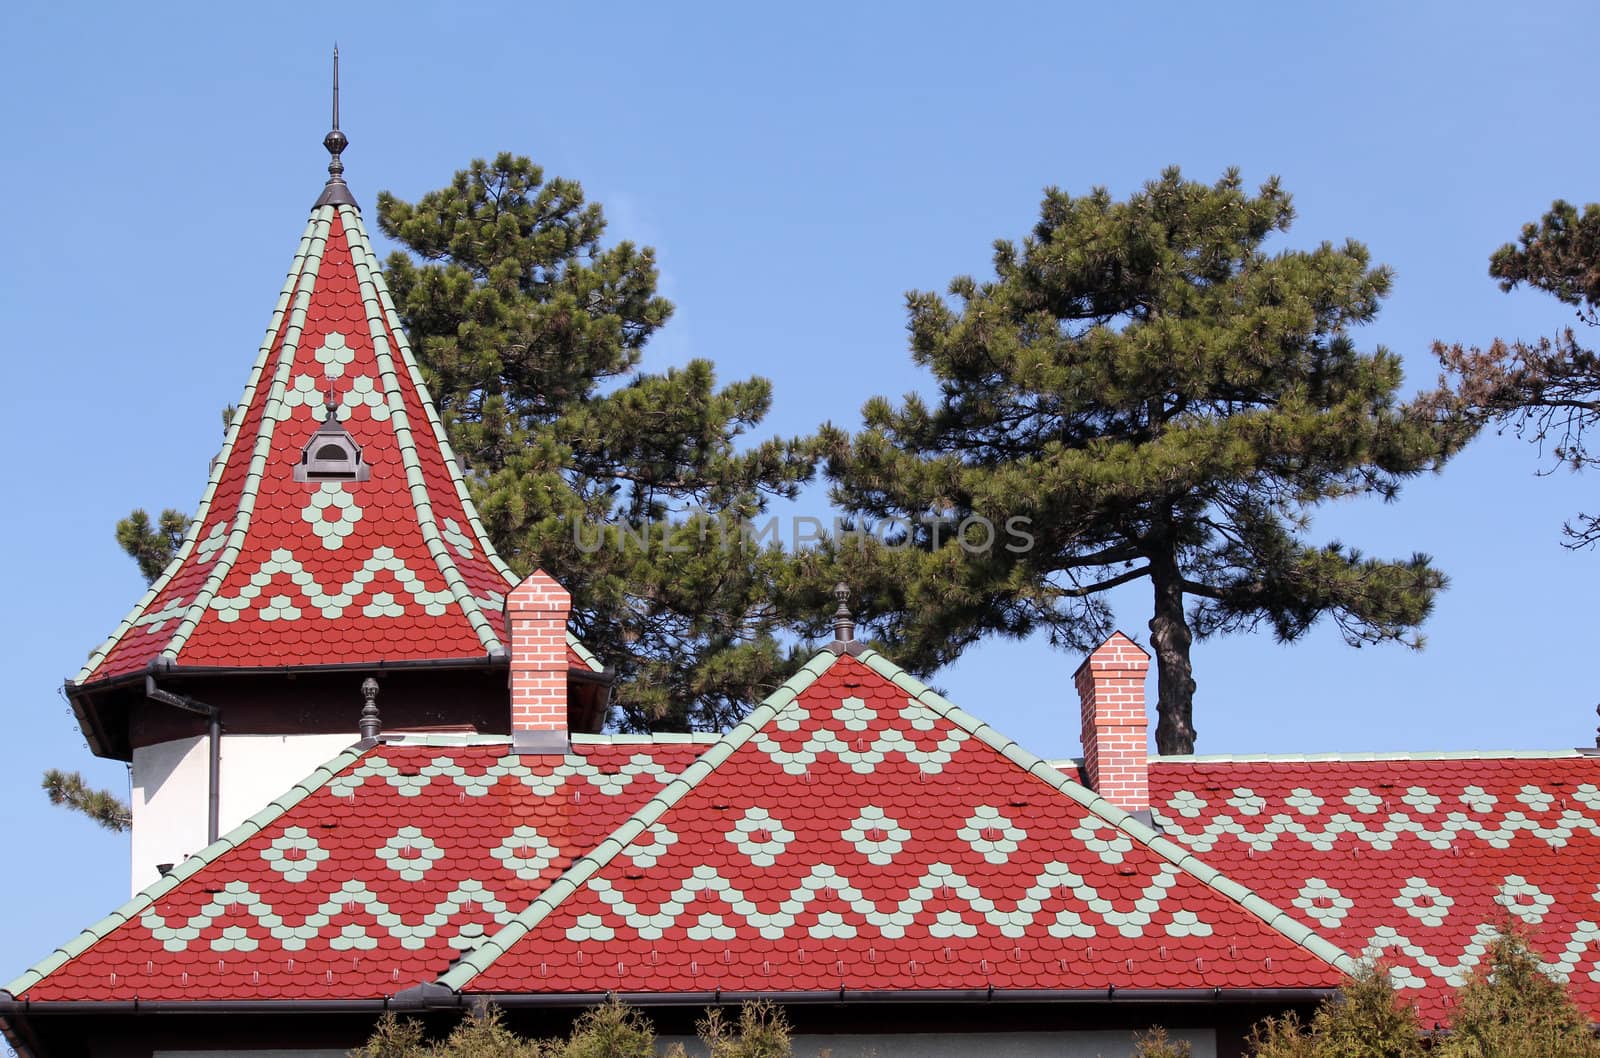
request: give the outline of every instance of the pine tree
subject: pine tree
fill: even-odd
[[[1486,349],[1438,342],[1433,348],[1444,369],[1439,389],[1426,399],[1445,414],[1468,414],[1482,421],[1499,421],[1544,449],[1547,443],[1557,465],[1579,470],[1598,464],[1600,457],[1586,446],[1585,431],[1600,422],[1600,354],[1582,343],[1571,326],[1553,336],[1529,342],[1496,340]],[[1588,204],[1582,211],[1559,199],[1537,224],[1525,224],[1518,244],[1506,244],[1492,255],[1488,272],[1507,293],[1524,284],[1557,297],[1587,327],[1600,326],[1600,204]],[[1569,547],[1588,547],[1600,541],[1600,515],[1581,513],[1565,527]]]
[[[175,556],[189,525],[189,517],[180,511],[170,508],[162,511],[157,522],[153,525],[145,509],[135,509],[125,518],[118,521],[115,530],[117,543],[136,563],[147,584],[153,583]]]
[[[449,186],[407,203],[386,192],[378,197],[378,226],[410,251],[389,257],[387,279],[456,451],[467,463],[471,491],[493,543],[520,574],[541,567],[572,591],[575,629],[596,654],[619,671],[614,699],[624,726],[636,729],[717,729],[735,720],[793,671],[797,661],[776,638],[784,620],[770,587],[784,574],[785,559],[775,546],[754,546],[736,527],[759,516],[773,497],[792,497],[814,472],[813,443],[797,440],[745,441],[770,408],[771,386],[759,377],[718,387],[711,363],[701,359],[659,374],[639,371],[643,348],[670,316],[673,306],[658,294],[654,251],[625,241],[602,247],[605,217],[572,180],[550,179],[528,158],[502,154],[457,173]]]
[[[699,359],[658,374],[639,370],[645,344],[671,316],[673,306],[658,294],[654,251],[625,242],[604,247],[605,216],[573,180],[550,179],[530,159],[503,154],[456,173],[449,186],[408,203],[386,192],[378,196],[378,227],[409,250],[390,255],[385,270],[403,320],[491,540],[507,563],[521,575],[542,567],[572,592],[574,630],[617,677],[613,697],[621,726],[636,730],[720,729],[735,721],[792,673],[800,660],[779,641],[791,613],[782,585],[792,568],[780,548],[750,532],[774,497],[793,497],[814,472],[816,443],[797,439],[747,442],[771,406],[771,384],[759,376],[718,387],[712,363]],[[181,512],[165,511],[157,528],[141,510],[118,523],[118,541],[152,581],[172,558],[188,524]],[[820,606],[818,591],[798,601]]]
[[[1086,650],[1110,630],[1111,614],[1101,593],[1142,578],[1152,587],[1151,637],[1159,676],[1158,745],[1163,754],[1194,749],[1192,638],[1268,625],[1281,641],[1295,640],[1328,615],[1351,643],[1411,642],[1446,580],[1421,553],[1400,561],[1376,561],[1338,543],[1316,546],[1302,539],[1313,507],[1320,501],[1363,494],[1393,499],[1403,479],[1440,465],[1472,431],[1454,418],[1432,421],[1397,402],[1401,361],[1385,348],[1359,352],[1349,331],[1373,319],[1392,279],[1357,242],[1267,253],[1262,244],[1293,221],[1290,196],[1272,179],[1252,197],[1232,170],[1212,186],[1186,180],[1172,168],[1123,202],[1098,189],[1080,197],[1050,188],[1031,238],[996,242],[993,281],[956,278],[946,299],[925,291],[908,295],[912,356],[939,381],[938,401],[873,399],[864,409],[865,430],[852,438],[826,429],[835,499],[862,525],[893,520],[889,546],[839,547],[840,563],[857,565],[863,615],[903,662],[927,672],[985,633],[1019,636],[1047,628],[1055,644]]]

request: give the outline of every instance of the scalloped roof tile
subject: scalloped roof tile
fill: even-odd
[[[581,739],[566,756],[513,756],[502,738],[430,736],[347,751],[234,831],[14,980],[6,990],[34,1001],[272,998],[368,998],[389,995],[442,974],[460,954],[504,926],[580,854],[592,848],[707,749],[703,740]]]
[[[1341,952],[1253,893],[1228,884],[1205,865],[942,699],[875,654],[823,657],[785,693],[763,706],[505,927],[441,979],[443,984],[471,992],[633,993],[952,989],[1249,988],[1269,978],[1276,987],[1334,987],[1352,962]]]
[[[1169,758],[1150,762],[1153,816],[1169,839],[1260,894],[1348,952],[1385,960],[1399,985],[1429,1019],[1444,1020],[1451,991],[1479,966],[1492,931],[1510,917],[1529,931],[1533,946],[1591,1015],[1600,1006],[1600,757],[1573,753],[1321,755],[1301,758]]]

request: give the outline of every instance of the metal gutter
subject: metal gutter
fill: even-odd
[[[698,1006],[729,1004],[761,999],[787,1006],[814,1005],[966,1003],[1034,1004],[1043,1003],[1100,1004],[1146,1004],[1313,1003],[1337,995],[1335,988],[1151,989],[1042,989],[894,990],[739,991],[727,990],[668,993],[628,992],[544,993],[462,993],[424,987],[398,995],[364,999],[300,999],[32,1001],[0,993],[0,1017],[77,1016],[100,1014],[196,1015],[257,1013],[288,1014],[375,1014],[384,1012],[464,1009],[485,1002],[507,1009],[591,1006],[615,1000],[639,1007]]]

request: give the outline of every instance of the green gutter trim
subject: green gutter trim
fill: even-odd
[[[17,998],[68,961],[83,953],[122,924],[130,920],[185,881],[274,822],[364,755],[368,748],[358,743],[345,750],[214,843],[175,866],[171,872],[137,894],[126,903],[84,930],[4,986],[4,991]]]
[[[199,532],[207,517],[219,483],[254,397],[294,291],[297,286],[317,230],[318,218],[315,211],[309,220],[268,325],[253,368],[226,434],[221,450],[213,463],[206,488],[178,551],[162,573],[103,643],[92,652],[73,682],[81,685],[88,680],[104,659],[165,588],[196,547]]]
[[[575,861],[523,911],[438,979],[438,984],[459,992],[560,906],[567,899],[772,720],[837,661],[839,655],[821,651],[753,711],[591,851]]]
[[[1357,960],[1280,909],[1198,859],[1192,853],[1092,791],[1067,778],[1052,765],[952,703],[876,652],[868,649],[858,659],[946,719],[997,750],[1003,756],[1126,833],[1203,884],[1240,904],[1273,930],[1344,973],[1353,975],[1360,968]]]

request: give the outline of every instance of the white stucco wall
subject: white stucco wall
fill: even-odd
[[[158,864],[179,862],[206,847],[208,804],[208,743],[203,735],[134,749],[132,767],[131,889],[136,892],[159,879]],[[354,733],[308,735],[224,735],[221,744],[219,835],[227,833],[354,742]]]

